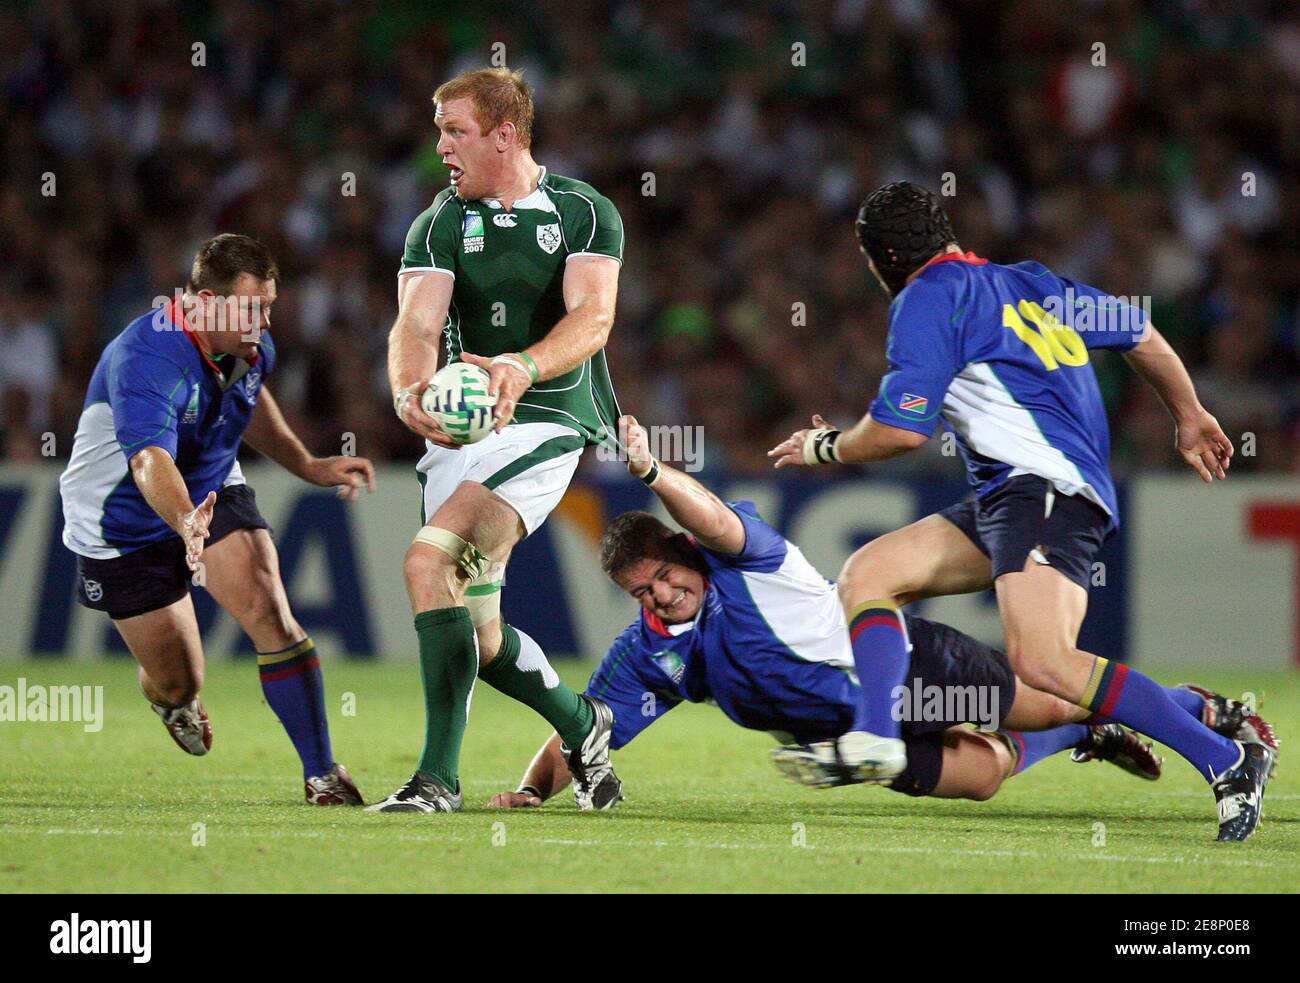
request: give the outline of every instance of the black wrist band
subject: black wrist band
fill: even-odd
[[[648,486],[653,486],[660,476],[661,472],[661,468],[659,462],[655,459],[651,457],[651,464],[649,469],[643,476],[637,476],[642,482]]]
[[[543,798],[540,791],[532,785],[522,785],[516,790],[516,794],[524,794],[541,799]]]

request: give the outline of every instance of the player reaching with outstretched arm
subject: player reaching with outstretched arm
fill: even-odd
[[[314,645],[293,616],[280,578],[277,551],[236,458],[242,441],[312,485],[338,486],[343,496],[353,500],[361,487],[374,490],[373,467],[364,457],[313,457],[287,424],[265,384],[277,359],[268,326],[280,274],[265,247],[247,236],[225,234],[209,239],[198,250],[183,298],[136,319],[106,347],[93,374],[68,465],[60,480],[65,523],[63,541],[77,555],[79,603],[108,614],[139,664],[140,687],[178,745],[190,754],[205,755],[213,741],[210,721],[198,697],[203,681],[203,649],[189,590],[192,572],[202,570],[202,583],[255,643],[264,697],[285,728],[302,761],[308,803],[360,805],[362,800],[346,770],[332,758],[322,676]]]
[[[409,429],[426,439],[426,453],[416,467],[423,491],[422,527],[405,556],[404,577],[415,621],[426,706],[425,745],[416,770],[409,782],[371,809],[388,812],[447,812],[460,810],[459,757],[475,676],[540,713],[561,735],[581,803],[591,807],[588,773],[607,763],[611,716],[605,704],[577,695],[559,679],[535,641],[499,616],[505,566],[514,545],[539,527],[564,494],[584,447],[612,430],[618,414],[603,350],[613,323],[623,244],[623,226],[614,205],[585,183],[548,173],[530,155],[533,98],[519,75],[504,68],[468,72],[440,86],[434,96],[440,151],[452,182],[410,228],[399,274],[399,312],[389,338],[389,372],[396,412]],[[489,393],[497,396],[494,432],[476,443],[458,447],[421,408],[419,397],[438,367],[440,343],[446,362],[468,361],[490,372]]]
[[[615,713],[612,748],[620,748],[679,703],[711,701],[740,726],[779,734],[784,741],[813,742],[814,748],[786,747],[772,752],[779,768],[817,786],[846,784],[834,759],[819,759],[816,746],[843,733],[854,720],[859,689],[893,684],[867,676],[855,682],[846,620],[834,586],[814,569],[796,546],[763,521],[751,502],[725,503],[690,476],[653,459],[644,429],[628,416],[622,422],[630,472],[648,484],[686,534],[678,533],[647,512],[627,512],[610,523],[601,542],[601,562],[606,573],[643,606],[640,618],[616,639],[590,681],[587,693],[611,704]],[[1117,724],[1086,725],[1087,711],[1021,684],[1003,654],[945,625],[909,617],[913,640],[906,693],[948,691],[965,697],[942,714],[914,714],[902,693],[885,691],[884,697],[898,706],[908,753],[908,769],[891,780],[891,789],[916,796],[987,800],[1010,777],[1049,755],[1073,748],[1076,761],[1104,759],[1149,780],[1160,776],[1160,764],[1146,744]],[[563,789],[569,780],[557,734],[536,755],[517,790],[495,795],[492,806],[533,807]],[[617,803],[622,785],[609,769],[597,782],[599,807]],[[985,720],[975,720],[977,701],[987,708]],[[964,723],[981,723],[989,732],[971,731]]]
[[[1200,404],[1184,365],[1138,307],[1057,275],[1035,261],[1000,266],[961,250],[937,197],[915,184],[898,181],[868,195],[857,217],[856,234],[873,273],[892,298],[887,355],[891,366],[866,417],[843,433],[816,416],[810,429],[800,430],[770,452],[777,466],[879,461],[921,446],[940,421],[954,434],[978,500],[944,510],[866,545],[850,558],[838,580],[859,673],[901,680],[907,669],[908,634],[898,606],[927,597],[995,588],[1009,657],[1019,677],[1029,684],[1175,748],[1210,783],[1218,803],[1220,840],[1244,840],[1255,830],[1276,754],[1276,739],[1252,714],[1231,737],[1211,729],[1202,719],[1242,718],[1241,708],[1218,696],[1162,686],[1138,671],[1075,647],[1086,608],[1092,558],[1119,518],[1109,466],[1109,427],[1088,351],[1105,347],[1125,352],[1130,365],[1151,384],[1174,418],[1177,450],[1206,483],[1225,478],[1233,447],[1215,420]],[[837,740],[833,753],[860,781],[888,778],[906,767],[906,750],[879,690],[865,688],[851,731]]]

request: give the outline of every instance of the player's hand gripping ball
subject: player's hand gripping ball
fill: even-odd
[[[492,432],[494,421],[493,409],[497,400],[488,394],[489,376],[482,368],[463,362],[455,362],[445,366],[437,372],[421,397],[421,408],[458,444],[476,443]]]

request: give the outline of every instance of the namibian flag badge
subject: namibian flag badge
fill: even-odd
[[[924,414],[928,406],[928,398],[923,396],[908,393],[904,393],[899,405],[900,410],[907,411],[918,414]]]

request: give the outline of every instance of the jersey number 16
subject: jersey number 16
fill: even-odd
[[[1003,326],[1010,329],[1026,344],[1031,348],[1049,371],[1057,370],[1062,364],[1070,366],[1082,366],[1090,360],[1087,347],[1076,331],[1061,322],[1037,303],[1021,299],[1016,308],[1009,304],[1003,304]]]

